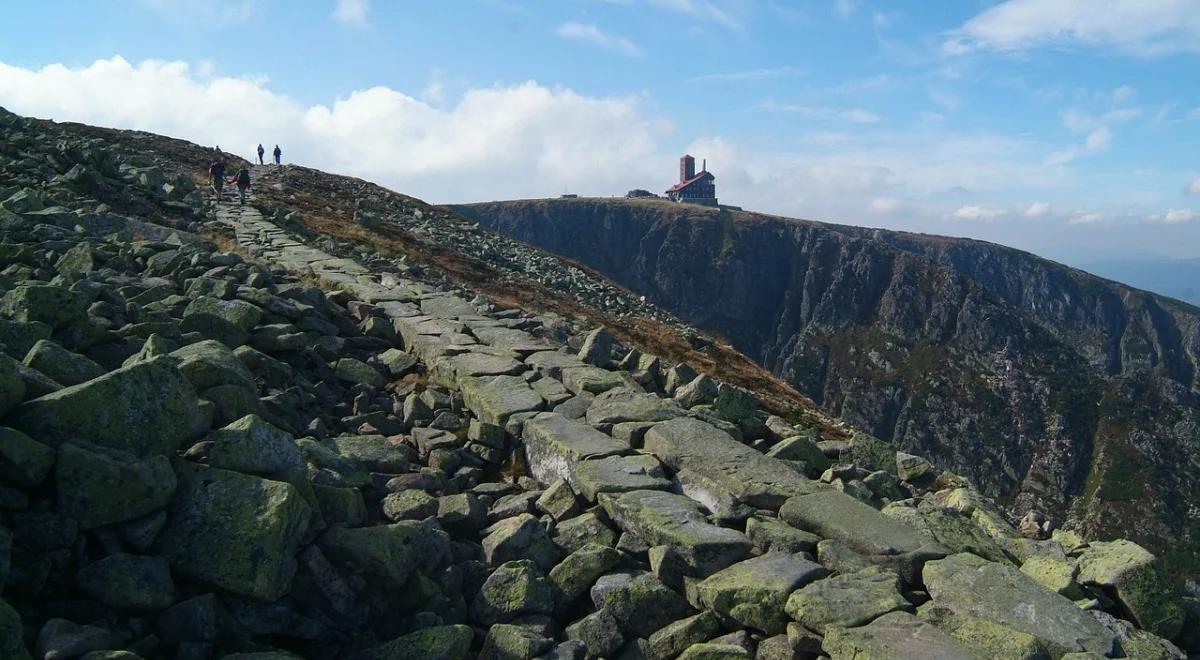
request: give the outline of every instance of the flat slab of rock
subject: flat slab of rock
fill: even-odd
[[[674,548],[698,577],[705,577],[746,557],[754,546],[741,532],[709,524],[698,504],[684,496],[662,491],[634,491],[618,495],[600,494],[598,500],[610,517],[623,529],[634,534],[649,545],[668,545]]]
[[[576,478],[577,467],[587,459],[615,456],[629,451],[630,447],[581,422],[569,419],[558,413],[540,413],[525,422],[522,432],[528,464],[532,476],[547,485],[558,479],[564,479],[578,492],[581,488]]]
[[[770,635],[784,633],[788,619],[783,609],[790,593],[804,585],[829,575],[829,570],[818,564],[788,553],[771,552],[766,554],[734,564],[708,577],[698,587],[699,599],[704,606],[745,626]]]
[[[777,509],[790,497],[819,491],[826,488],[823,484],[808,479],[782,461],[765,456],[760,452],[737,441],[726,433],[707,423],[692,418],[678,418],[658,424],[646,432],[643,448],[673,470],[687,470],[703,476],[712,487],[722,492],[713,494],[712,499],[717,502],[730,496],[742,503],[758,508]]]
[[[629,422],[660,422],[684,416],[686,412],[672,400],[641,392],[621,389],[615,389],[599,394],[591,403],[586,414],[588,423],[596,426]]]
[[[808,585],[791,594],[786,605],[787,614],[809,629],[823,634],[829,626],[854,627],[866,624],[878,617],[893,611],[911,611],[911,604],[901,596],[899,579],[893,572],[870,568],[858,572],[831,577]]]
[[[793,526],[842,543],[876,563],[895,568],[907,582],[914,583],[923,561],[947,555],[945,549],[925,539],[919,532],[899,521],[884,515],[870,506],[842,492],[830,489],[789,499],[780,510],[780,518]]]
[[[449,386],[455,386],[463,377],[482,377],[503,375],[516,376],[527,370],[528,366],[509,357],[477,352],[469,352],[446,357],[436,361],[431,376],[434,381]]]
[[[636,456],[614,456],[583,461],[574,468],[579,494],[590,502],[595,502],[599,493],[618,493],[639,490],[669,490],[672,484],[658,460],[651,456],[640,455]]]
[[[520,376],[497,376],[488,378],[465,378],[459,381],[465,406],[473,412],[480,421],[503,427],[511,416],[520,412],[541,411],[544,406],[544,401]]]
[[[615,388],[621,388],[638,389],[639,387],[627,372],[613,371],[593,366],[588,365],[580,367],[563,368],[561,379],[568,390],[576,394],[583,392],[589,392],[593,394],[599,394]]]
[[[561,380],[563,369],[587,366],[577,356],[557,351],[544,351],[532,354],[525,359],[526,363],[545,375]]]
[[[910,614],[902,612],[893,612],[877,619],[866,626],[851,628],[832,626],[826,632],[822,647],[832,660],[887,660],[895,658],[919,658],[923,660],[985,660],[983,656],[977,655],[950,636],[932,625]]]
[[[1113,653],[1116,642],[1114,634],[1089,613],[1081,609],[1071,601],[1041,585],[1014,567],[985,560],[974,555],[963,553],[927,563],[923,572],[924,582],[934,602],[955,612],[995,622],[1017,631],[1033,635],[1055,656],[1072,652],[1093,652],[1106,655]]]
[[[1117,597],[1141,627],[1169,640],[1179,632],[1184,616],[1177,597],[1160,571],[1154,555],[1135,543],[1122,539],[1109,542],[1091,542],[1079,558],[1079,582],[1098,585],[1115,590]]]

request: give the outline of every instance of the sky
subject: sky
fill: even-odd
[[[1200,0],[596,0],[68,0],[0,4],[0,105],[18,114],[165,133],[250,157],[256,145],[281,146],[286,161],[365,178],[435,203],[581,194],[609,196],[638,187],[660,192],[676,181],[680,154],[706,159],[722,202],[754,210],[817,220],[987,239],[1071,262],[1127,256],[1200,257]]]

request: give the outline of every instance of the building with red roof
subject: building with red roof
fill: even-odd
[[[686,154],[680,158],[680,181],[664,192],[670,200],[716,207],[718,203],[715,190],[715,176],[706,170],[706,161],[703,161],[701,172],[697,174],[695,170],[695,159],[690,155]]]

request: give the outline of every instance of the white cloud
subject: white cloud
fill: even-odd
[[[890,197],[879,197],[872,200],[869,206],[870,210],[877,213],[892,213],[901,208],[903,204],[902,200]]]
[[[1162,218],[1162,222],[1169,224],[1180,224],[1192,222],[1200,218],[1200,213],[1189,209],[1169,209]]]
[[[1099,222],[1106,218],[1103,214],[1095,212],[1084,212],[1080,211],[1075,213],[1069,218],[1068,222],[1073,225],[1082,224],[1091,224]]]
[[[214,4],[206,0],[139,0],[142,5],[150,9],[160,12],[169,19],[190,23],[200,22],[210,24],[224,25],[244,22],[258,15],[262,8],[262,0],[228,0],[220,5],[220,11],[214,11]]]
[[[930,99],[945,109],[952,112],[958,110],[961,106],[961,99],[956,95],[945,90],[932,88],[926,89]]]
[[[280,144],[287,159],[334,172],[370,178],[397,190],[440,202],[559,194],[563,189],[605,195],[671,177],[672,159],[658,147],[671,130],[668,122],[646,117],[639,97],[587,97],[566,89],[528,83],[469,90],[442,110],[396,90],[380,87],[355,92],[328,105],[305,106],[267,88],[263,80],[223,77],[200,79],[186,63],[149,61],[134,65],[117,56],[79,69],[55,65],[32,71],[0,63],[0,105],[21,114],[156,132],[249,155],[256,144]]]
[[[1121,85],[1113,90],[1112,95],[1112,100],[1117,103],[1121,103],[1131,98],[1135,94],[1136,89],[1128,85]]]
[[[1085,141],[1085,147],[1087,151],[1092,152],[1106,151],[1111,143],[1112,133],[1108,127],[1102,126],[1089,133]]]
[[[992,209],[976,205],[967,205],[956,209],[951,215],[952,218],[957,220],[978,221],[988,221],[995,220],[1003,216],[1005,212],[999,209]]]
[[[362,28],[368,25],[367,17],[370,9],[370,4],[369,0],[336,0],[335,7],[331,15],[333,19],[345,25]]]
[[[1007,0],[983,11],[952,33],[943,44],[943,53],[953,55],[980,49],[1016,51],[1045,46],[1070,46],[1103,47],[1138,56],[1149,56],[1181,52],[1200,53],[1200,3],[1193,0],[1046,0]]]
[[[718,24],[729,29],[740,32],[744,29],[741,13],[745,3],[735,0],[645,0],[649,4],[660,9],[686,15],[698,21]],[[621,4],[630,4],[634,0],[617,0]]]
[[[1186,190],[1188,194],[1196,195],[1200,195],[1200,177],[1196,177],[1188,186]]]
[[[1045,202],[1033,202],[1027,207],[1023,213],[1024,217],[1031,219],[1041,218],[1048,215],[1051,211],[1051,205]]]
[[[561,24],[557,30],[557,34],[562,37],[587,43],[629,56],[637,56],[641,54],[641,49],[629,39],[619,36],[606,33],[593,24],[586,24],[571,21]]]
[[[881,118],[874,113],[863,108],[851,108],[843,109],[821,106],[814,106],[790,104],[781,104],[773,102],[768,102],[759,106],[766,110],[791,113],[796,114],[807,119],[824,121],[837,120],[860,124],[868,124],[881,122]]]
[[[764,80],[803,75],[804,70],[791,66],[779,66],[781,67],[762,68],[724,73],[709,74],[696,76],[688,79],[687,83],[726,82],[742,82]]]
[[[837,15],[844,19],[850,18],[858,10],[858,4],[856,0],[834,0],[834,10]]]

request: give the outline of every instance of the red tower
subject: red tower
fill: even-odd
[[[685,182],[695,177],[695,161],[693,157],[686,154],[680,158],[680,182]]]

